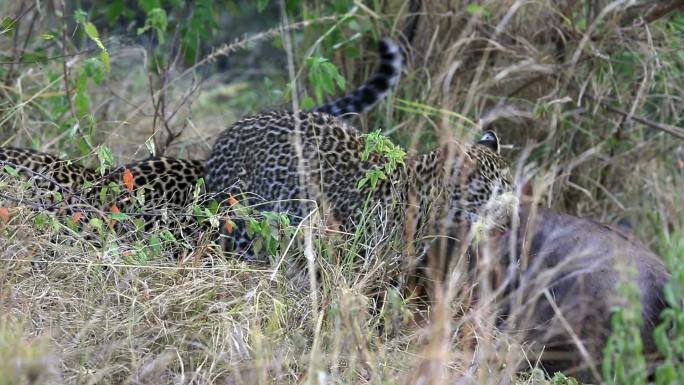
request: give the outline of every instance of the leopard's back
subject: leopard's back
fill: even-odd
[[[98,175],[93,169],[82,166],[75,161],[62,159],[53,155],[35,150],[23,148],[7,147],[0,147],[0,165],[10,167],[26,178],[33,178],[39,186],[55,190],[60,186],[65,188],[74,189],[82,189],[86,182],[92,182],[98,179]]]
[[[127,188],[124,174],[129,172],[133,179],[133,190],[143,188],[147,196],[146,206],[151,208],[164,207],[186,207],[192,203],[194,192],[198,181],[203,178],[204,170],[204,165],[203,161],[182,159],[171,157],[150,157],[142,160],[131,162],[116,169],[107,175],[105,179],[107,183],[112,182],[122,187]],[[199,190],[203,194],[203,189]]]
[[[246,191],[261,200],[258,207],[262,210],[284,212],[299,218],[306,216],[313,207],[311,203],[315,201],[331,207],[336,217],[343,218],[351,216],[363,205],[366,193],[356,188],[356,184],[370,169],[381,167],[380,159],[373,154],[368,161],[362,161],[359,156],[364,148],[364,142],[356,131],[328,114],[311,112],[271,112],[241,120],[223,132],[218,139],[206,164],[207,185],[210,191],[223,192],[223,199]]]
[[[79,211],[96,215],[100,213],[120,212],[128,215],[132,218],[142,218],[146,230],[151,229],[165,217],[176,214],[188,217],[187,213],[194,202],[195,189],[199,188],[198,192],[203,198],[205,190],[197,184],[204,174],[204,162],[196,160],[187,160],[170,157],[153,157],[128,163],[102,175],[90,168],[82,166],[75,161],[65,160],[53,155],[29,149],[2,147],[0,151],[0,166],[10,166],[22,179],[34,181],[27,193],[22,193],[21,200],[34,207],[51,211],[66,208],[68,213]],[[59,204],[54,203],[55,193],[59,193],[65,200]],[[46,197],[52,202],[46,205]],[[191,221],[184,221],[185,225]]]

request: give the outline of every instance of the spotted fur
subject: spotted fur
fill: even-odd
[[[83,186],[86,181],[93,181],[97,179],[98,175],[94,170],[84,167],[73,161],[69,160],[63,160],[50,154],[27,149],[8,147],[2,147],[0,150],[0,165],[15,168],[21,173],[27,176],[35,177],[35,182],[39,187],[54,191],[60,188],[74,190]]]
[[[129,215],[133,218],[141,217],[144,221],[145,229],[149,230],[162,221],[164,212],[183,213],[193,202],[193,194],[198,180],[203,177],[203,162],[194,160],[185,160],[168,157],[152,157],[122,166],[102,176],[93,169],[82,166],[75,161],[64,160],[49,154],[33,150],[7,147],[2,147],[0,151],[0,167],[8,166],[15,170],[25,179],[31,182],[30,195],[23,197],[28,203],[50,211],[64,210],[69,213],[80,211],[96,215],[100,213],[110,213],[113,209]],[[133,189],[129,191],[123,175],[129,172],[132,177]],[[55,200],[54,192],[59,192],[64,199],[60,201]],[[144,197],[144,202],[134,203],[141,193]],[[107,193],[101,194],[103,188],[107,188]]]
[[[329,208],[331,218],[351,232],[358,221],[369,190],[356,188],[358,183],[368,171],[382,169],[385,163],[384,155],[373,154],[365,161],[361,157],[366,142],[356,130],[331,115],[313,112],[269,112],[240,120],[220,135],[206,163],[207,187],[224,198],[247,192],[264,200],[259,203],[259,209],[289,214],[291,223],[297,224],[316,207]],[[399,167],[385,180],[379,180],[373,193],[372,205],[387,208],[390,220],[395,224],[403,223],[410,208],[409,198],[413,197],[419,203],[415,216],[420,224],[432,213],[439,213],[451,223],[475,222],[486,204],[513,188],[507,163],[498,155],[498,139],[494,133],[488,131],[479,143],[469,146],[452,144],[438,151],[407,159],[405,167]],[[238,251],[246,251],[251,240],[239,227],[233,237]],[[247,253],[246,258],[255,257]]]

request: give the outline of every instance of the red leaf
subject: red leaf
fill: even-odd
[[[125,186],[128,190],[131,193],[134,187],[134,178],[132,173],[129,168],[125,168],[123,174],[123,181]]]
[[[79,211],[80,212],[76,212],[72,215],[71,222],[72,224],[76,224],[82,219],[84,215],[83,213]]]
[[[228,202],[230,206],[233,206],[238,203],[238,201],[234,196],[230,195],[228,199]]]
[[[224,226],[227,233],[230,234],[233,232],[234,228],[233,224],[228,217],[226,217],[224,223],[225,223]]]
[[[5,223],[8,223],[10,219],[10,213],[8,209],[3,207],[0,207],[0,220]]]
[[[115,203],[113,203],[110,209],[112,213],[116,213],[114,214],[120,213],[120,210],[116,204]],[[109,225],[112,226],[114,226],[115,225],[117,221],[114,219],[110,219]]]

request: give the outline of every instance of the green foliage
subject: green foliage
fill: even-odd
[[[367,171],[363,178],[358,182],[357,187],[359,189],[363,188],[366,184],[370,182],[370,186],[373,191],[376,188],[378,180],[386,180],[396,169],[400,165],[404,165],[404,161],[406,154],[402,148],[396,145],[388,138],[381,134],[380,129],[371,133],[364,135],[366,144],[363,152],[361,156],[362,160],[366,161],[372,153],[383,155],[386,162],[382,169],[374,169]]]
[[[662,323],[656,327],[654,333],[655,341],[659,351],[664,356],[664,362],[657,367],[655,372],[657,385],[669,385],[680,384],[684,378],[684,236],[675,237],[671,245],[671,251],[664,256],[669,270],[672,274],[672,280],[665,285],[664,292],[664,298],[668,307],[661,314]]]
[[[91,80],[97,86],[103,81],[104,73],[109,73],[111,69],[109,54],[101,40],[96,26],[91,22],[87,20],[87,13],[77,8],[74,14],[74,19],[83,29],[88,38],[94,42],[100,50],[99,58],[90,58],[85,60],[81,68],[77,73],[75,83],[76,92],[74,102],[76,116],[74,118],[81,123],[85,121],[90,129],[90,133],[83,133],[79,144],[83,153],[87,153],[90,148],[90,136],[94,132],[96,127],[95,118],[90,112],[90,99],[88,95],[88,88]],[[74,124],[74,128],[79,127]]]
[[[474,15],[483,16],[487,16],[491,13],[490,12],[482,6],[474,3],[472,3],[467,5],[466,10],[469,13]]]
[[[308,71],[309,81],[314,90],[315,97],[318,104],[322,104],[324,95],[334,95],[336,92],[336,84],[342,92],[345,87],[345,81],[334,64],[322,57],[307,57],[306,64]]]
[[[11,33],[15,29],[16,25],[16,21],[9,17],[10,16],[4,16],[0,21],[0,36]]]
[[[259,216],[253,215],[246,219],[246,233],[251,237],[258,235],[253,243],[254,252],[258,253],[264,250],[271,256],[276,256],[278,249],[285,247],[290,240],[295,234],[295,229],[290,224],[289,217],[285,214],[266,211],[264,212],[259,212]]]
[[[147,12],[147,16],[145,21],[145,25],[137,30],[137,34],[140,35],[151,29],[156,32],[157,39],[160,44],[164,44],[165,40],[165,34],[168,26],[168,22],[167,18],[166,11],[160,8],[153,8]]]
[[[186,64],[192,64],[199,58],[201,42],[209,39],[218,29],[218,18],[224,2],[216,0],[199,0],[191,2],[176,0],[167,1],[151,0],[140,0],[133,2],[122,0],[107,1],[101,0],[93,2],[90,12],[93,19],[104,17],[110,26],[121,20],[136,27],[137,35],[152,34],[157,43],[153,48],[156,64],[166,63],[175,52],[173,48],[179,46]],[[141,26],[136,16],[142,12],[145,16],[144,21]],[[79,21],[85,19],[85,12],[80,11]]]
[[[104,145],[100,145],[98,148],[97,155],[99,162],[99,166],[97,167],[97,171],[104,176],[107,171],[111,169],[114,163],[113,155],[111,149]],[[100,197],[102,201],[103,199],[102,194]],[[104,193],[106,195],[106,189]]]
[[[4,167],[3,165],[3,170],[9,174],[15,177],[19,176],[19,172],[13,167],[9,165],[5,165]]]
[[[257,8],[258,12],[262,12],[268,5],[269,4],[269,0],[257,0]]]
[[[87,20],[87,15],[83,10],[77,9],[74,15],[74,18],[78,24],[82,25],[87,36],[97,45],[100,50],[100,59],[106,71],[109,72],[110,68],[109,54],[107,50],[101,40],[97,28],[94,24]]]
[[[550,382],[551,382],[552,385],[578,385],[578,381],[575,379],[571,377],[569,377],[562,373],[558,372],[556,372]]]
[[[605,384],[613,385],[626,384],[637,385],[646,383],[647,372],[640,329],[643,323],[639,289],[633,279],[626,279],[618,284],[618,291],[626,301],[625,305],[612,309],[611,323],[612,333],[604,347],[602,369]],[[630,270],[629,274],[637,274]]]
[[[179,13],[179,18],[181,22],[181,48],[184,53],[184,56],[187,63],[193,63],[198,60],[200,53],[200,42],[209,39],[218,28],[218,13],[219,2],[214,0],[198,0],[193,3],[193,12],[191,18],[183,23],[184,18]],[[173,9],[178,12],[179,7]]]

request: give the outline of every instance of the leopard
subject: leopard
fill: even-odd
[[[16,168],[23,178],[34,182],[29,201],[35,206],[52,211],[62,210],[69,214],[86,211],[94,211],[96,215],[111,214],[112,210],[143,219],[143,228],[147,231],[159,226],[161,218],[171,214],[187,216],[189,206],[199,203],[210,204],[212,196],[204,189],[196,190],[198,181],[204,176],[205,166],[203,160],[187,160],[170,157],[154,157],[132,162],[103,175],[94,169],[82,166],[76,161],[66,160],[50,154],[30,149],[10,147],[0,147],[0,166]],[[367,111],[383,99],[398,82],[403,64],[403,56],[398,44],[389,38],[382,38],[378,44],[379,64],[373,75],[364,83],[347,94],[311,109],[312,112],[324,113],[344,119],[349,119]],[[132,176],[134,188],[129,190],[124,180],[126,173]],[[103,188],[116,190],[120,193],[106,195],[104,200],[100,195]],[[145,190],[144,203],[135,203],[140,190]],[[125,223],[117,223],[117,228],[131,230]],[[54,193],[59,193],[60,199],[56,202]],[[188,221],[181,221],[181,227],[188,225]],[[205,222],[201,229],[208,230]]]
[[[33,182],[30,198],[34,205],[39,205],[51,211],[59,210],[59,202],[56,202],[54,193],[59,193],[64,199],[68,206],[84,202],[81,198],[83,198],[83,189],[87,184],[97,180],[101,177],[94,169],[82,166],[75,161],[65,160],[51,154],[30,149],[10,147],[0,147],[0,165],[6,173],[19,175],[24,179]]]
[[[359,188],[359,183],[368,173],[386,169],[387,155],[382,153],[370,153],[363,156],[366,145],[365,136],[343,120],[323,112],[309,111],[270,111],[240,120],[222,132],[213,147],[206,164],[206,187],[222,200],[239,198],[245,205],[256,206],[262,211],[285,213],[291,224],[296,225],[318,208],[326,209],[327,218],[346,232],[355,232],[365,206],[387,208],[377,212],[391,224],[403,225],[409,217],[414,218],[413,239],[424,239],[423,235],[435,234],[437,227],[447,226],[450,233],[454,228],[474,224],[482,218],[489,218],[490,227],[505,226],[510,211],[515,204],[513,178],[508,164],[501,155],[498,135],[492,131],[486,131],[476,143],[469,145],[451,141],[429,153],[409,156],[373,187]],[[263,259],[250,248],[253,239],[242,225],[226,235],[227,245],[247,260]],[[422,240],[418,247],[426,249]]]
[[[131,221],[115,221],[119,233],[131,230],[133,223],[146,232],[162,225],[169,212],[177,216],[187,216],[188,209],[195,202],[195,198],[205,197],[203,186],[199,181],[203,178],[204,162],[199,160],[190,160],[161,156],[153,156],[142,160],[134,161],[104,173],[92,168],[81,165],[75,160],[62,159],[54,155],[28,148],[0,147],[0,165],[6,173],[13,174],[31,183],[28,187],[29,196],[2,196],[46,211],[73,215],[77,213],[86,214],[91,218],[100,217],[105,219],[113,213],[131,217]],[[185,219],[181,221],[187,227],[190,221]]]

